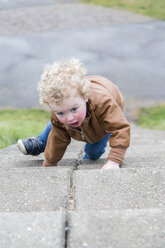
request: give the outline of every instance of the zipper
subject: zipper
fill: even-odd
[[[82,139],[86,139],[89,143],[92,143],[89,138],[85,135],[82,128],[81,127],[81,131],[77,130],[78,129],[73,129],[69,127],[69,129],[73,130],[74,131],[79,132],[81,135]]]
[[[85,135],[82,128],[81,129],[81,135],[83,139],[86,138],[86,140],[90,143],[92,143],[89,138]]]

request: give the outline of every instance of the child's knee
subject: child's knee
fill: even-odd
[[[83,160],[87,159],[96,160],[100,158],[100,157],[95,155],[94,157],[92,154],[89,154],[85,153],[83,157]]]
[[[105,149],[103,149],[99,151],[94,151],[93,149],[89,150],[85,147],[84,152],[85,150],[85,156],[84,154],[83,159],[90,159],[95,160],[100,158],[105,151]]]

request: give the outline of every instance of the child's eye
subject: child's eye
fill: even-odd
[[[63,114],[63,112],[59,112],[58,114],[57,112],[57,115],[62,116]]]
[[[77,108],[77,107],[73,108],[72,107],[72,112],[76,112]]]

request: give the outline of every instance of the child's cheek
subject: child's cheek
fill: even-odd
[[[86,112],[82,111],[76,114],[78,115],[76,116],[78,121],[86,119],[85,118],[85,113]]]
[[[62,117],[57,116],[57,118],[61,123],[65,124],[65,122]]]

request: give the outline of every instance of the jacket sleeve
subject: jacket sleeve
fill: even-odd
[[[114,99],[104,98],[104,100],[101,100],[99,105],[97,109],[97,115],[99,119],[102,123],[104,127],[105,132],[108,133],[112,134],[109,141],[110,145],[112,148],[108,156],[108,160],[111,160],[116,162],[120,164],[123,162],[125,154],[126,151],[129,146],[130,142],[130,126],[125,117],[120,107],[115,101]]]
[[[51,130],[48,137],[47,143],[44,154],[46,159],[50,162],[54,162],[55,163],[60,161],[63,156],[65,152],[67,147],[69,144],[71,140],[70,136],[64,128],[56,123],[53,119],[52,117],[51,119]]]

